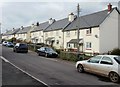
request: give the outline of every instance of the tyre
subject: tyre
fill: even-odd
[[[82,65],[80,63],[77,67],[77,71],[81,73],[84,72],[84,69]]]
[[[15,50],[12,51],[15,52]]]
[[[120,76],[116,73],[114,72],[110,72],[109,74],[109,78],[112,82],[117,83],[120,81]]]

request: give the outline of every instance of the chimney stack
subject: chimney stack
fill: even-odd
[[[55,22],[55,19],[50,18],[49,20],[49,24],[51,24]]]
[[[14,31],[16,29],[13,28],[12,30]]]
[[[39,22],[38,23],[37,21],[36,26],[39,26]]]
[[[72,22],[75,18],[74,14],[72,13],[70,13],[68,17],[69,22]]]
[[[108,8],[108,12],[111,12],[112,8],[111,2],[110,4],[109,2]]]
[[[21,27],[22,31],[24,28],[22,25]]]

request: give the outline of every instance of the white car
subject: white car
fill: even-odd
[[[116,82],[115,83],[120,81],[120,56],[114,55],[98,55],[96,56],[91,58],[87,60],[79,61],[77,61],[76,66],[77,71],[81,73],[85,71],[100,75],[102,76],[109,77],[112,82]]]
[[[3,41],[2,45],[5,46],[7,45],[7,41]]]

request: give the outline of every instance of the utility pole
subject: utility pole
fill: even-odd
[[[79,4],[78,2],[77,9],[77,29],[78,27],[77,32],[77,55],[78,59],[80,55],[79,48],[79,38],[80,34],[79,29],[79,13],[80,11]]]

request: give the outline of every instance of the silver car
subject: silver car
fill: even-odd
[[[112,82],[116,82],[115,83],[120,81],[120,56],[114,55],[98,55],[96,56],[91,58],[87,60],[79,61],[77,61],[76,66],[77,71],[81,73],[85,71],[100,75],[102,76],[109,77]]]

